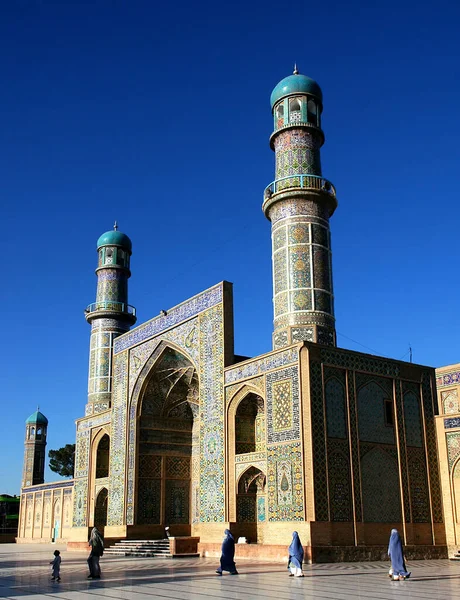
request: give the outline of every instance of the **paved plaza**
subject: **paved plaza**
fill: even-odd
[[[387,575],[389,566],[387,562],[323,564],[305,566],[305,578],[290,578],[284,564],[244,560],[237,562],[240,575],[218,577],[215,572],[218,561],[214,559],[189,559],[127,558],[105,557],[101,558],[102,580],[87,581],[86,553],[67,553],[63,545],[12,545],[2,544],[0,548],[0,598],[40,599],[97,600],[102,599],[145,600],[149,598],[187,600],[242,599],[263,598],[281,600],[313,598],[351,600],[358,598],[380,599],[435,599],[460,598],[460,563],[446,560],[415,561],[410,564],[412,578],[402,582],[392,582]],[[61,583],[52,582],[49,563],[56,548],[62,551]]]

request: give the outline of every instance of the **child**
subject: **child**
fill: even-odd
[[[55,559],[49,563],[52,565],[52,576],[51,581],[57,580],[58,582],[61,580],[60,575],[60,566],[61,562],[60,551],[55,549],[54,553]]]

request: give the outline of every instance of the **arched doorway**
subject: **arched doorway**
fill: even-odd
[[[265,514],[266,477],[264,473],[252,465],[242,474],[239,480],[236,502],[238,530],[248,532],[243,534],[253,543],[263,543],[263,537]]]
[[[198,377],[195,367],[188,358],[174,348],[167,346],[153,367],[147,379],[139,406],[137,444],[137,495],[136,524],[154,535],[162,534],[166,525],[170,526],[172,535],[190,535],[192,522],[198,511],[196,500],[199,482],[199,394]]]
[[[107,488],[104,487],[98,492],[95,505],[94,520],[94,526],[96,527],[103,533],[105,527],[107,523],[107,503],[108,493]]]

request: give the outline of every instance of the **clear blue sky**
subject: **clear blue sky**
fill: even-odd
[[[272,310],[270,225],[261,212],[263,188],[274,178],[274,156],[268,145],[272,122],[269,103],[271,89],[298,64],[300,71],[316,79],[323,89],[326,142],[322,152],[323,174],[337,186],[339,206],[331,222],[338,345],[402,359],[412,344],[415,362],[436,366],[460,362],[458,306],[458,176],[460,164],[458,2],[390,1],[383,4],[353,0],[346,2],[197,2],[19,0],[0,3],[0,130],[2,153],[0,164],[3,241],[3,342],[1,346],[3,423],[0,441],[0,492],[18,493],[22,471],[24,422],[38,404],[49,420],[48,450],[75,441],[75,419],[83,415],[86,398],[89,332],[82,309],[95,299],[96,239],[117,220],[133,242],[130,303],[137,307],[140,323],[223,279],[234,282],[236,353],[256,356],[271,349]]]

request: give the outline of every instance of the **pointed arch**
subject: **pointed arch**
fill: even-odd
[[[107,487],[102,487],[98,492],[95,501],[94,522],[94,526],[103,531],[103,529],[107,523],[107,513],[108,491]]]

